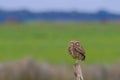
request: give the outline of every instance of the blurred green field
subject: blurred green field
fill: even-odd
[[[0,24],[0,60],[2,61],[7,60],[15,60],[21,58],[25,56],[30,56],[36,59],[41,60],[45,60],[51,62],[62,62],[72,63],[74,60],[69,55],[67,51],[67,47],[70,40],[74,39],[79,40],[84,47],[86,51],[86,63],[101,62],[111,62],[109,63],[116,61],[120,59],[120,23],[114,22],[109,22],[105,24],[103,24],[99,22],[27,22],[29,23],[13,24]]]

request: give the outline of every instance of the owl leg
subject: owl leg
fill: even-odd
[[[76,59],[75,63],[78,63],[79,61],[80,60]]]

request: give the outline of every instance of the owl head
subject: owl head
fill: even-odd
[[[79,46],[80,44],[80,42],[76,40],[72,40],[71,42],[70,40],[70,45],[73,46]]]

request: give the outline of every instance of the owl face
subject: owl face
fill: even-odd
[[[71,46],[79,46],[80,45],[79,41],[73,40],[71,41],[70,42]]]

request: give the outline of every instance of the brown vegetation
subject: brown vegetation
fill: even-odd
[[[65,65],[59,65],[61,64],[56,65],[52,65],[45,62],[38,62],[33,60],[29,58],[27,58],[20,61],[7,63],[1,63],[0,66],[0,80],[74,80],[74,76],[73,72],[72,65],[71,66]],[[120,63],[115,63],[117,64],[110,65],[106,64],[102,64],[101,66],[101,64],[85,65],[81,65],[82,70],[83,74],[84,80],[120,80],[120,69],[119,67]]]

